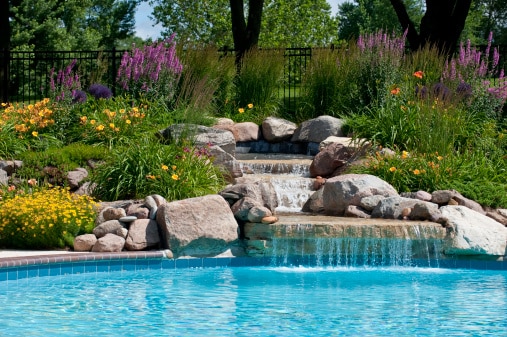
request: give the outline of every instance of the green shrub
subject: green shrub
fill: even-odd
[[[65,189],[58,188],[48,189],[43,188],[30,193],[17,195],[9,199],[0,201],[0,247],[24,249],[49,249],[60,248],[73,245],[74,237],[80,234],[90,233],[93,228],[96,215],[94,200],[86,196],[78,196]]]
[[[267,117],[277,115],[280,106],[279,89],[283,76],[283,70],[284,64],[282,52],[277,50],[252,50],[244,55],[239,72],[236,77],[234,82],[235,86],[235,96],[233,100],[228,103],[225,111],[225,116],[234,119],[239,116],[237,112],[241,109],[245,109],[250,104],[256,107],[256,114],[251,121],[259,123]]]
[[[162,144],[157,140],[147,138],[125,147],[117,147],[112,150],[108,162],[98,167],[92,178],[97,185],[94,194],[97,198],[104,200],[114,200],[136,198],[143,198],[147,195],[154,194],[159,194],[170,200],[182,199],[216,193],[224,186],[224,180],[220,170],[212,164],[212,159],[207,154],[206,149],[199,149],[183,144]]]
[[[23,161],[23,166],[16,171],[16,177],[23,179],[36,179],[41,182],[46,180],[47,176],[43,170],[44,167],[53,167],[55,172],[59,172],[59,176],[55,179],[54,183],[59,184],[64,184],[65,180],[65,173],[78,167],[87,167],[87,160],[103,161],[108,155],[105,147],[87,145],[80,143],[74,143],[60,148],[50,148],[43,152],[28,151],[20,154],[18,158]]]

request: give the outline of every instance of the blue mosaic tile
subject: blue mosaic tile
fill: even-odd
[[[73,274],[73,268],[72,264],[68,263],[65,263],[61,264],[61,275],[68,275]]]
[[[24,279],[28,277],[28,271],[26,266],[22,266],[24,267],[18,267],[17,274],[17,279]]]
[[[162,259],[149,259],[148,262],[149,269],[156,270],[162,269]]]
[[[123,270],[126,271],[135,271],[136,269],[136,260],[123,260]]]
[[[176,259],[175,262],[175,268],[188,268],[189,266],[189,260],[187,259]]]
[[[17,280],[18,278],[17,272],[17,268],[9,268],[7,271],[7,280]]]
[[[203,258],[202,261],[202,267],[207,268],[213,268],[217,266],[217,262],[218,258]]]
[[[83,262],[74,262],[72,265],[73,273],[76,274],[81,274],[85,272],[85,263]]]
[[[40,265],[38,269],[39,277],[45,277],[50,275],[50,266],[48,265]]]
[[[109,272],[110,261],[96,261],[96,267],[97,272]]]
[[[97,266],[95,261],[85,262],[85,268],[84,272],[87,273],[96,273],[97,271]]]
[[[111,272],[114,271],[122,271],[123,269],[123,261],[121,260],[113,260],[111,261],[110,262],[109,269]]]
[[[27,266],[27,276],[30,278],[34,277],[38,277],[39,275],[39,266],[37,265]]]
[[[230,266],[232,258],[216,258],[216,266],[219,267],[226,267]]]
[[[5,271],[1,271],[0,274],[0,282],[2,281],[6,281],[8,278],[8,273]]]
[[[188,267],[191,268],[202,268],[203,266],[203,259],[199,258],[190,258],[192,259],[188,259]]]
[[[161,268],[164,269],[172,269],[176,268],[175,264],[175,260],[173,259],[163,259],[161,263]]]
[[[49,276],[57,276],[61,275],[61,264],[49,264]]]

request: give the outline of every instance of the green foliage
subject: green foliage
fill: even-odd
[[[218,111],[223,110],[233,93],[233,82],[236,72],[233,56],[221,56],[219,52],[215,47],[207,47],[196,47],[188,48],[179,52],[180,58],[183,65],[183,71],[178,85],[175,102],[175,109],[181,111],[185,117],[187,123],[207,125],[207,123],[204,119],[208,116]]]
[[[19,1],[11,1],[11,11],[12,15],[10,21],[12,33],[11,40],[11,46],[13,50],[91,50],[101,48],[110,48],[119,44],[121,40],[134,36],[134,15],[137,5],[137,0],[68,0],[63,2],[56,0],[41,1],[35,0],[21,0]]]
[[[283,77],[283,55],[281,51],[275,50],[252,50],[244,55],[241,65],[241,68],[235,79],[235,99],[229,103],[229,112],[234,117],[239,109],[244,108],[252,104],[256,107],[257,114],[252,122],[261,122],[265,117],[276,115],[281,101],[278,95],[279,86]]]
[[[199,149],[181,144],[162,144],[156,140],[150,139],[145,139],[125,147],[117,147],[112,150],[108,162],[98,167],[92,179],[98,185],[93,193],[101,200],[116,200],[134,198],[143,198],[147,195],[154,194],[159,194],[170,200],[182,199],[216,193],[224,186],[223,176],[217,167],[213,166],[212,161],[208,154],[206,149]]]
[[[7,248],[30,249],[49,249],[60,248],[73,245],[74,237],[80,234],[90,233],[93,228],[96,214],[94,201],[90,197],[71,194],[67,189],[56,188],[50,189],[34,187],[32,192],[18,194],[12,198],[0,200],[0,247]]]
[[[23,166],[15,172],[17,177],[23,179],[35,179],[42,181],[49,179],[43,169],[45,167],[53,167],[52,173],[59,173],[53,183],[63,184],[65,172],[72,170],[78,167],[86,167],[89,160],[98,161],[104,160],[108,155],[105,147],[87,145],[80,143],[75,143],[62,147],[49,148],[43,152],[27,151],[20,154],[17,158],[23,161]]]

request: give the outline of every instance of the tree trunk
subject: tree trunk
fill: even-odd
[[[428,44],[435,46],[442,53],[449,56],[453,54],[457,45],[461,33],[464,28],[466,18],[467,18],[472,0],[426,0],[426,11],[421,21],[419,34],[417,33],[414,23],[410,20],[404,4],[402,0],[390,0],[391,3],[398,17],[400,23],[403,29],[408,29],[407,39],[412,50],[416,50],[421,48]]]
[[[236,53],[236,63],[239,64],[244,54],[251,49],[257,46],[260,32],[262,15],[264,0],[249,0],[248,21],[245,21],[244,6],[244,0],[230,0],[231,16],[232,29],[234,46]]]

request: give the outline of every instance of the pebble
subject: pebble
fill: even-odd
[[[136,216],[125,216],[118,219],[121,222],[129,223],[134,221],[138,219],[137,218]]]

